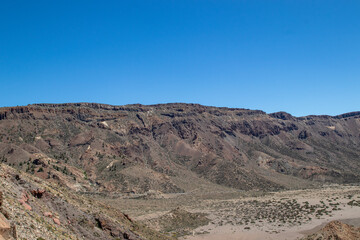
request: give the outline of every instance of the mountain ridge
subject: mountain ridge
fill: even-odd
[[[121,106],[93,103],[66,103],[62,104],[35,104],[24,106],[0,108],[0,156],[14,166],[23,170],[33,171],[37,175],[66,182],[69,186],[81,182],[81,190],[113,192],[144,192],[152,190],[168,193],[173,192],[185,192],[192,189],[191,185],[205,180],[210,184],[216,184],[241,190],[260,189],[265,190],[288,189],[325,183],[350,183],[359,180],[360,176],[357,172],[360,167],[359,161],[360,131],[360,112],[353,112],[332,116],[327,115],[295,117],[288,113],[280,112],[267,114],[263,111],[238,108],[214,107],[197,104],[174,103],[150,105],[133,104]],[[193,182],[184,182],[182,178],[191,178]],[[34,158],[40,161],[33,163]],[[41,167],[44,172],[38,172]],[[75,176],[76,180],[70,180]]]
[[[127,107],[156,107],[168,105],[169,106],[179,106],[183,105],[205,107],[222,109],[235,110],[241,110],[258,111],[268,115],[282,114],[289,115],[295,118],[319,117],[343,118],[358,115],[360,115],[360,111],[355,111],[347,112],[335,115],[323,114],[312,114],[301,116],[295,116],[285,111],[279,111],[268,113],[262,110],[251,109],[247,108],[231,107],[221,107],[217,106],[205,105],[197,103],[193,103],[175,102],[155,104],[143,104],[137,103],[133,104],[117,105],[103,103],[87,102],[73,102],[71,103],[35,103],[26,105],[16,106],[4,106],[0,107],[0,109],[9,109],[29,107],[35,106],[44,107],[67,107],[71,106],[78,107],[87,107],[100,108],[110,110],[123,110]]]

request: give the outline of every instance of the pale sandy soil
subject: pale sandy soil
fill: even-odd
[[[314,189],[274,192],[242,192],[221,188],[217,189],[207,188],[196,190],[182,194],[163,194],[159,197],[147,199],[132,197],[108,199],[103,200],[124,212],[134,219],[148,224],[150,219],[155,219],[178,207],[190,212],[206,213],[211,222],[207,225],[195,229],[187,228],[188,236],[182,236],[181,240],[216,240],[220,239],[235,240],[245,239],[249,240],[290,239],[298,239],[315,232],[328,222],[334,220],[345,220],[345,223],[360,226],[360,186],[329,185],[325,187]],[[178,236],[180,232],[168,232],[168,234]],[[352,201],[356,201],[352,206],[347,204]]]
[[[193,235],[183,237],[180,239],[193,240],[216,240],[220,239],[235,240],[268,240],[272,239],[276,240],[295,239],[299,239],[318,230],[327,223],[333,220],[342,220],[349,224],[356,225],[360,225],[360,206],[351,206],[346,204],[352,200],[360,200],[360,188],[352,186],[332,186],[316,190],[308,190],[279,192],[273,195],[255,198],[233,199],[225,200],[232,204],[214,205],[209,204],[208,206],[217,206],[216,209],[203,209],[209,213],[209,217],[213,220],[212,224],[198,228],[193,231]],[[322,204],[321,201],[329,208],[326,209],[332,209],[332,204],[337,203],[340,210],[331,211],[327,214],[317,217],[311,214],[307,214],[311,217],[311,220],[307,219],[301,222],[301,224],[295,223],[290,223],[269,222],[263,219],[261,222],[255,221],[253,223],[243,224],[236,223],[237,217],[231,214],[231,206],[234,212],[237,205],[247,201],[255,199],[260,202],[269,200],[278,201],[284,199],[296,200],[301,206],[306,200],[310,204]],[[224,215],[227,211],[232,217],[228,222],[219,219],[230,219]],[[217,207],[219,206],[226,206],[225,211]],[[243,204],[241,208],[246,208],[247,204]],[[191,210],[196,211],[196,207]],[[242,217],[241,213],[238,218]],[[349,200],[349,194],[351,197]],[[221,214],[216,213],[221,212]]]

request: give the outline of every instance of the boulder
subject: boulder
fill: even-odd
[[[59,219],[57,218],[53,218],[54,223],[58,225],[61,225],[61,223]]]

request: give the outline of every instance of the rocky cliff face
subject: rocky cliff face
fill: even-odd
[[[187,191],[199,181],[205,181],[242,190],[257,189],[273,190],[285,188],[297,188],[325,182],[348,183],[360,181],[360,111],[336,116],[308,116],[298,118],[283,112],[269,114],[255,110],[208,107],[195,104],[169,104],[145,106],[141,105],[114,106],[102,104],[84,103],[76,104],[42,104],[0,109],[0,161],[51,181],[61,182],[78,191],[129,192],[145,192],[151,190],[172,193]]]

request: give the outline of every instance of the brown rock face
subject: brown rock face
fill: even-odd
[[[185,192],[188,185],[194,186],[202,179],[213,183],[244,190],[255,189],[273,190],[287,188],[302,187],[316,183],[351,183],[360,181],[360,111],[336,116],[316,116],[296,117],[284,112],[269,114],[255,110],[208,107],[195,104],[168,104],[144,106],[140,105],[115,106],[90,103],[76,103],[74,104],[42,104],[0,109],[0,160],[39,177],[77,187],[77,182],[84,183],[82,191],[89,190],[108,192],[128,192],[143,193],[152,190],[168,193]],[[190,179],[189,175],[193,177],[187,183],[179,185],[178,178]]]
[[[338,221],[333,221],[329,223],[324,227],[317,233],[307,237],[303,239],[306,240],[332,240],[330,239],[339,240],[356,240],[360,239],[360,228],[356,228]]]

